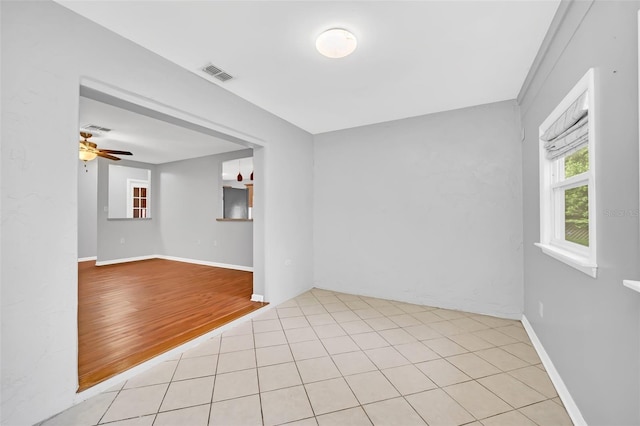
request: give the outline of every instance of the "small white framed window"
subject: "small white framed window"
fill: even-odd
[[[539,127],[540,195],[540,243],[535,243],[545,253],[595,278],[597,273],[596,250],[596,209],[595,160],[596,138],[595,70],[591,68]]]

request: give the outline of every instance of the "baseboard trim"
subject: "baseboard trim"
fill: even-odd
[[[90,261],[94,261],[97,260],[97,256],[89,256],[91,257],[86,257],[78,258],[78,262]]]
[[[96,266],[103,266],[122,263],[132,262],[146,260],[153,259],[157,257],[156,255],[147,255],[145,256],[141,256],[125,258],[116,259],[103,261],[96,261]]]
[[[251,301],[258,302],[264,303],[264,296],[262,295],[256,294],[252,294],[251,299]]]
[[[237,270],[249,272],[253,272],[253,267],[251,267],[240,265],[228,264],[208,261],[198,260],[186,258],[171,256],[161,255],[154,256],[160,259],[176,261],[207,266],[217,267],[221,268]]]
[[[587,425],[577,405],[573,399],[562,379],[531,325],[523,313],[521,321],[549,376],[557,391],[559,396],[563,403],[574,425],[578,426]]]
[[[161,259],[181,262],[229,269],[244,271],[249,272],[253,272],[253,267],[244,266],[199,260],[185,258],[172,256],[160,255],[148,255],[146,256],[142,256],[101,261],[96,261],[96,266],[104,266],[114,264],[124,263],[152,259]],[[86,258],[86,260],[91,260],[93,259]]]

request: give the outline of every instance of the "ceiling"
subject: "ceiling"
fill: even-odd
[[[222,139],[125,109],[85,97],[81,96],[79,107],[79,124],[81,128],[91,124],[112,130],[104,133],[93,132],[93,136],[88,140],[97,144],[99,149],[113,149],[131,151],[133,156],[119,156],[124,159],[153,164],[158,164],[245,149],[244,147]]]
[[[559,4],[559,0],[442,1],[133,1],[57,0],[61,4],[280,117],[313,134],[516,98]],[[358,40],[358,48],[352,55],[341,59],[327,59],[315,51],[315,37],[323,31],[333,27],[343,27],[354,33]],[[209,62],[232,75],[233,79],[223,83],[200,71]]]

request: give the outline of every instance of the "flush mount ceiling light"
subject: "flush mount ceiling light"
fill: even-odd
[[[341,28],[334,28],[326,31],[319,35],[316,41],[316,48],[321,54],[329,58],[341,58],[349,55],[357,48],[357,41],[354,35],[350,32]]]

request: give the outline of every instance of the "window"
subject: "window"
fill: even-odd
[[[540,243],[535,244],[547,254],[595,278],[597,272],[596,253],[595,176],[594,155],[596,135],[595,131],[594,70],[591,69],[552,112],[539,128],[540,141]]]

